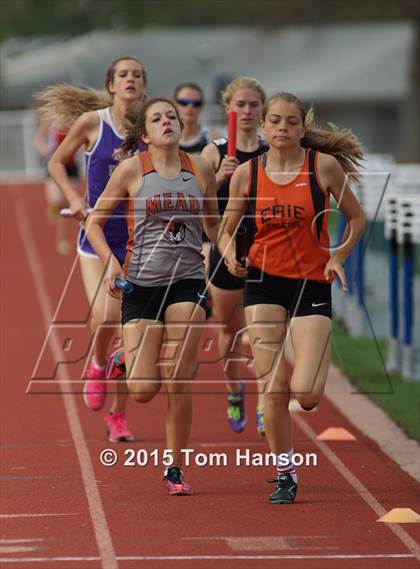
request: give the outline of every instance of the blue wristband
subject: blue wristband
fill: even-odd
[[[115,286],[123,291],[128,294],[132,292],[134,288],[133,284],[130,282],[121,278],[117,277],[115,280]]]

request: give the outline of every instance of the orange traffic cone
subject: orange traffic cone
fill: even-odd
[[[343,428],[330,427],[317,436],[317,440],[326,441],[353,441],[357,439],[350,432]]]

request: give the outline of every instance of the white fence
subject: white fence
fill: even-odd
[[[25,180],[32,181],[43,178],[45,174],[43,168],[41,159],[34,145],[34,139],[38,124],[36,112],[32,111],[4,111],[0,113],[0,177],[2,183]]]
[[[346,262],[346,272],[352,281],[349,295],[343,295],[335,285],[334,302],[335,314],[345,322],[350,333],[355,336],[367,336],[371,334],[390,338],[387,366],[389,370],[401,370],[403,377],[420,379],[420,278],[415,273],[416,250],[420,242],[420,164],[396,164],[392,156],[369,155],[366,161],[366,167],[360,183],[354,189],[370,223],[367,231]],[[389,249],[387,253],[377,253],[370,248],[369,236],[377,223],[384,231]]]
[[[3,184],[24,181],[36,181],[45,177],[45,172],[41,158],[34,145],[35,134],[38,126],[38,119],[36,111],[0,111],[0,180]],[[226,128],[224,124],[224,112],[219,105],[207,105],[203,112],[203,123],[209,124],[220,133],[226,133]],[[83,158],[80,152],[78,159],[83,170]]]

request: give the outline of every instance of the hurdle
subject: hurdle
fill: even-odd
[[[346,261],[344,266],[348,283],[348,295],[339,294],[336,285],[334,295],[335,314],[343,320],[351,335],[357,337],[368,335],[372,332],[368,329],[368,322],[366,317],[369,301],[366,284],[369,276],[369,269],[366,265],[366,259],[367,251],[376,228],[376,224],[384,220],[383,200],[390,178],[395,167],[395,160],[391,155],[383,154],[366,154],[366,161],[359,183],[352,188],[366,214],[368,222],[367,229]],[[341,214],[336,237],[336,243],[340,242],[347,222]]]
[[[391,188],[391,193],[386,199],[385,237],[389,242],[389,293],[390,315],[390,334],[387,367],[388,371],[400,371],[402,376],[406,379],[415,379],[420,380],[420,362],[416,361],[417,351],[413,345],[413,337],[415,314],[415,309],[413,283],[415,283],[415,247],[420,244],[420,165],[414,164],[403,164],[397,166]],[[402,252],[402,284],[400,274],[400,252]],[[400,298],[402,292],[402,319],[400,318]],[[402,331],[399,325],[402,320]]]
[[[399,355],[400,351],[399,340],[399,265],[397,235],[398,215],[397,195],[389,195],[386,200],[384,233],[386,238],[389,242],[389,296],[390,318],[390,337],[388,343],[388,353],[387,368],[390,372],[399,370]]]

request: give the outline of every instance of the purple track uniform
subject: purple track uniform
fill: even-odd
[[[125,138],[118,133],[114,125],[111,114],[111,108],[97,110],[100,119],[98,140],[90,151],[85,151],[85,163],[87,187],[86,201],[92,208],[105,188],[112,173],[118,163],[113,157],[115,150],[119,148]],[[124,202],[122,201],[103,227],[107,242],[113,253],[122,265],[126,254],[126,246],[128,235],[125,214]],[[79,254],[83,256],[98,258],[90,244],[82,227],[79,232],[77,249]]]

